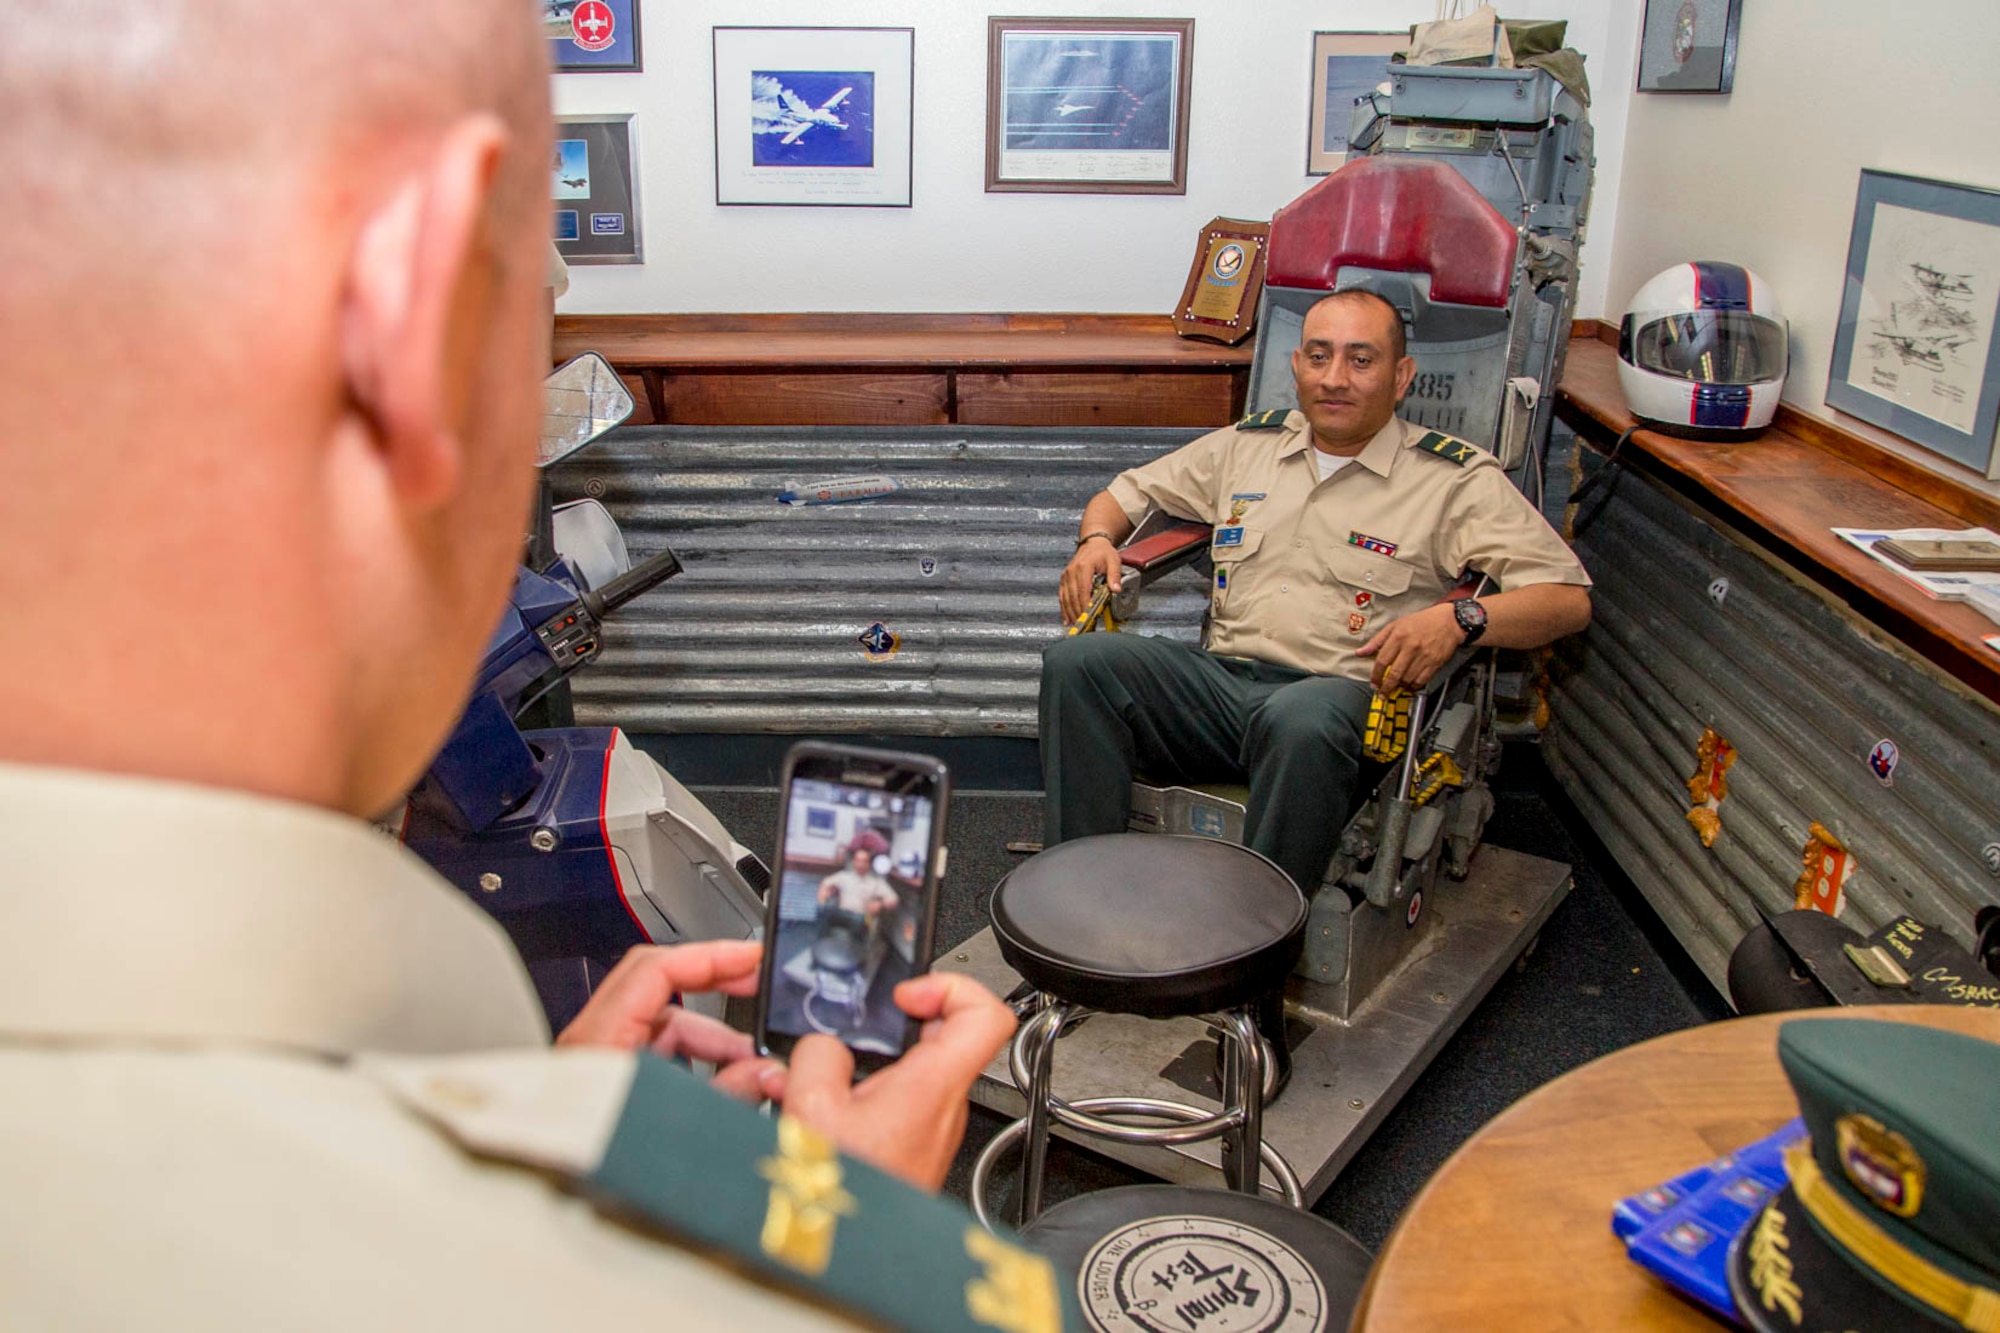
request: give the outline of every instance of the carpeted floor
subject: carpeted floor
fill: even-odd
[[[1395,1109],[1315,1209],[1375,1250],[1418,1188],[1459,1144],[1511,1102],[1563,1072],[1624,1046],[1728,1014],[1723,1001],[1687,961],[1551,781],[1532,747],[1512,746],[1495,787],[1499,806],[1486,834],[1493,844],[1571,864],[1576,886],[1547,923],[1535,951],[1499,983]],[[938,946],[946,950],[983,928],[990,889],[1020,858],[1005,851],[1006,843],[1041,839],[1041,799],[1037,792],[974,791],[955,794],[948,839],[952,859],[940,906]],[[742,841],[769,861],[774,851],[778,799],[772,788],[702,787],[695,791]],[[1051,1204],[1081,1192],[1146,1179],[1128,1168],[1058,1142],[1051,1151],[1044,1198]],[[963,1198],[972,1158],[1003,1122],[977,1107],[947,1189]]]

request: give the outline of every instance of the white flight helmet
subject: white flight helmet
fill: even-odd
[[[1743,439],[1769,426],[1779,401],[1788,364],[1788,332],[1775,296],[1762,277],[1736,264],[1701,260],[1665,269],[1638,290],[1620,326],[1618,375],[1630,410],[1654,429],[1690,438]]]

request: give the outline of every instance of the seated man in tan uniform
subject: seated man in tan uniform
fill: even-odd
[[[1068,1300],[1045,1265],[934,1196],[963,1131],[969,1086],[1014,1028],[1009,1009],[966,978],[932,974],[896,991],[924,1032],[910,1053],[857,1085],[845,1046],[808,1036],[781,1070],[741,1035],[668,1002],[675,992],[755,990],[756,943],[634,949],[554,1049],[524,967],[493,919],[366,821],[409,789],[452,724],[506,597],[527,522],[548,344],[548,50],[527,0],[348,0],[315,6],[247,0],[0,0],[0,158],[9,163],[0,266],[0,601],[13,608],[0,763],[0,1329],[787,1329],[833,1325],[970,1328],[1051,1326]],[[1008,1322],[1021,1292],[1043,1296],[1041,1323]],[[659,1056],[720,1063],[713,1088]],[[783,1100],[771,1121],[723,1094]]]
[[[882,911],[896,907],[901,899],[896,891],[874,867],[874,858],[887,847],[877,848],[880,839],[857,838],[851,848],[846,866],[822,879],[817,891],[818,903],[863,917],[873,917]]]
[[[1134,633],[1094,633],[1056,640],[1045,652],[1039,711],[1048,843],[1124,829],[1134,768],[1171,781],[1248,781],[1246,843],[1278,863],[1309,895],[1319,887],[1352,795],[1371,686],[1387,691],[1420,687],[1465,643],[1532,649],[1582,629],[1589,620],[1588,576],[1572,553],[1487,453],[1393,416],[1415,373],[1396,309],[1371,292],[1351,291],[1326,297],[1309,311],[1293,361],[1299,410],[1255,416],[1121,475],[1088,503],[1059,594],[1066,620],[1084,611],[1097,575],[1119,585],[1119,545],[1151,508],[1215,526],[1208,650]],[[1437,603],[1468,569],[1486,573],[1503,591],[1452,606]]]

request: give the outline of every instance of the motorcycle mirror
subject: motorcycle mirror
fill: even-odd
[[[630,418],[636,403],[612,367],[598,353],[586,352],[558,368],[545,379],[545,405],[537,456],[537,467],[547,468]]]

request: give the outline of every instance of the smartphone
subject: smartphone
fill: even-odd
[[[919,1027],[894,1004],[893,991],[901,981],[928,971],[933,954],[939,883],[945,871],[949,778],[945,764],[927,756],[805,741],[790,749],[783,768],[776,880],[768,892],[755,1035],[760,1051],[783,1059],[800,1037],[815,1033],[835,1036],[855,1052],[857,1071],[866,1072],[890,1062],[915,1040]]]

